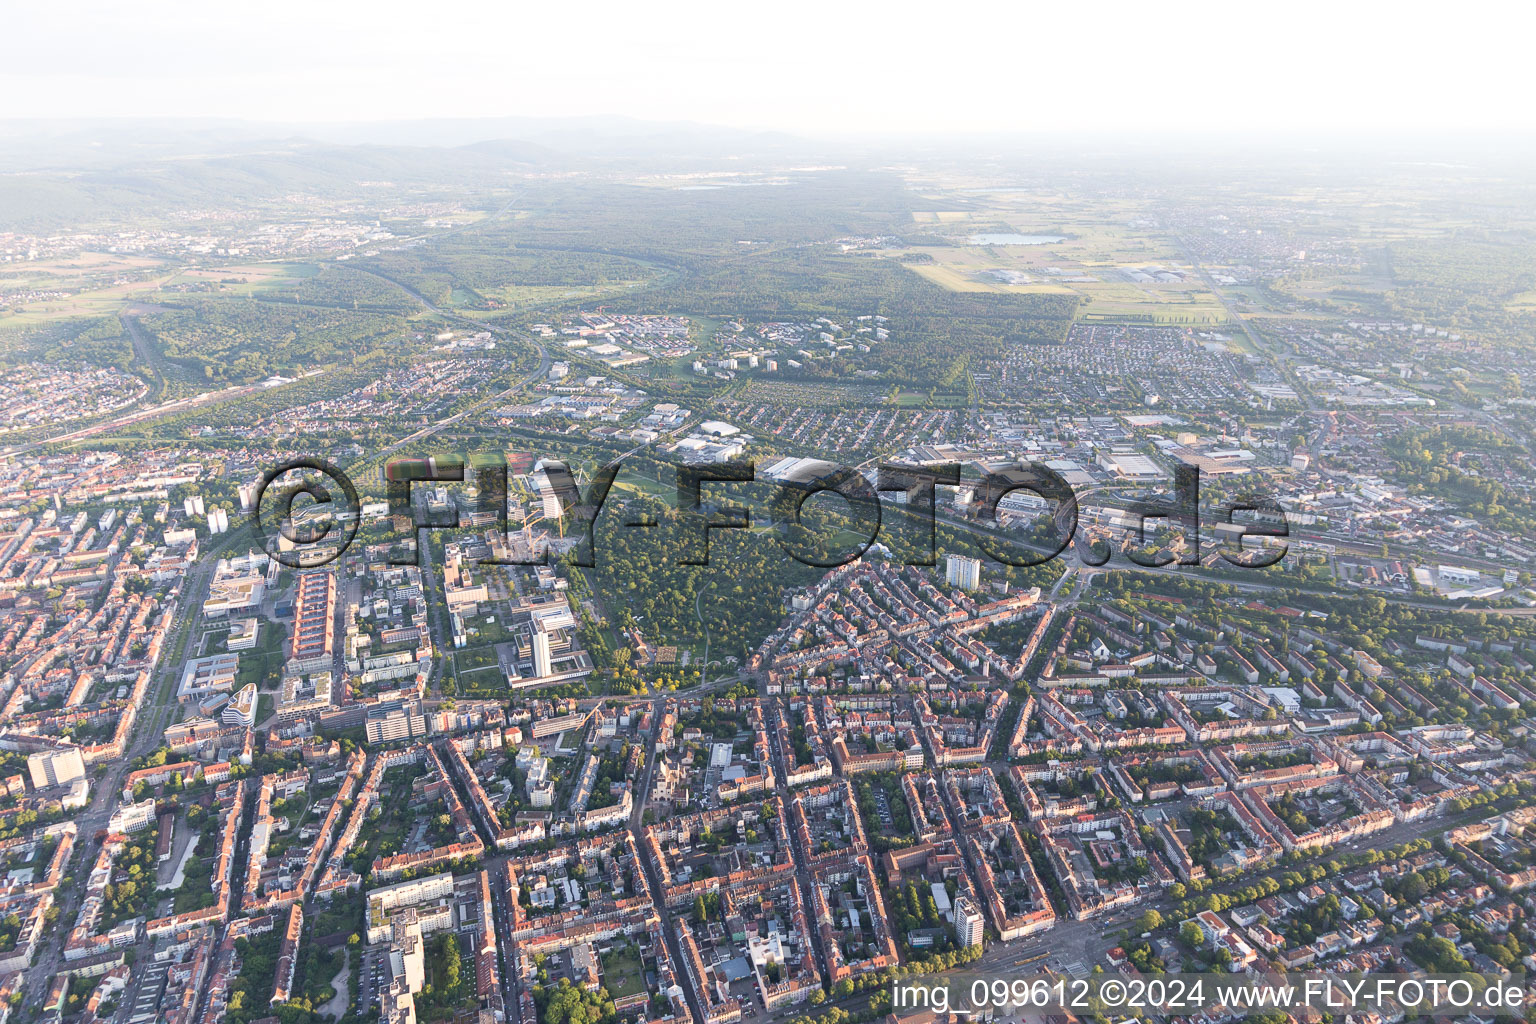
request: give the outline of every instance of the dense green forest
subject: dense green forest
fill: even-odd
[[[817,579],[823,571],[789,559],[769,535],[741,530],[711,530],[708,566],[680,565],[685,543],[680,513],[656,499],[636,498],[622,508],[605,509],[599,517],[594,535],[597,591],[622,625],[637,620],[646,636],[703,640],[706,629],[715,652],[742,657],[781,622],[787,594]],[[643,516],[655,517],[657,527],[637,528],[622,525]]]
[[[505,293],[520,288],[600,289],[630,282],[649,282],[657,277],[657,271],[643,262],[599,252],[573,252],[548,249],[521,249],[497,236],[476,240],[451,239],[438,245],[384,253],[363,265],[390,279],[406,284],[437,306],[489,311],[509,304]],[[356,276],[364,276],[357,270],[351,271]]]
[[[76,318],[49,323],[7,328],[0,326],[0,365],[10,366],[30,361],[63,366],[86,365],[114,368],[129,372],[145,369],[142,365],[136,367],[133,346],[118,318],[114,316]]]
[[[526,188],[516,204],[530,216],[495,223],[476,233],[483,238],[501,237],[515,245],[610,253],[696,268],[722,257],[735,259],[754,256],[763,250],[818,243],[846,235],[891,233],[896,226],[909,224],[914,199],[896,174],[833,171],[785,177],[783,183],[693,190],[613,184],[536,183]]]
[[[173,307],[165,307],[144,316],[142,322],[166,359],[183,364],[212,382],[241,383],[257,381],[275,374],[290,376],[319,366],[345,364],[377,351],[408,352],[413,346],[407,322],[398,316],[233,299],[187,299]]]
[[[293,301],[301,304],[338,307],[373,312],[408,314],[418,312],[421,307],[417,301],[393,285],[369,274],[335,264],[320,264],[311,268],[314,272],[299,277],[289,286],[284,282],[258,293],[258,298],[269,301]]]
[[[1528,340],[1536,319],[1532,311],[1513,312],[1505,308],[1516,297],[1536,290],[1536,250],[1530,238],[1519,234],[1500,235],[1483,232],[1467,232],[1445,237],[1393,241],[1386,253],[1396,285],[1388,297],[1391,309],[1404,319],[1429,321],[1444,326],[1487,331],[1493,329],[1508,333],[1513,341],[1522,336]]]

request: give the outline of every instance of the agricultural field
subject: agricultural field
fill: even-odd
[[[0,265],[0,325],[27,326],[114,313],[130,300],[165,283],[173,274],[162,262],[151,257],[85,251],[65,257]]]

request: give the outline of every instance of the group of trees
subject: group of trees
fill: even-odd
[[[1275,874],[1261,876],[1245,885],[1225,891],[1204,891],[1212,884],[1209,880],[1190,884],[1177,883],[1169,889],[1171,897],[1181,900],[1172,914],[1177,919],[1187,919],[1206,909],[1218,913],[1233,907],[1245,905],[1283,891],[1293,891],[1355,867],[1368,866],[1398,860],[1411,854],[1428,850],[1432,845],[1429,839],[1416,839],[1382,850],[1374,849],[1352,854],[1344,854],[1324,862],[1300,863],[1300,855],[1293,855],[1293,866]]]
[[[722,913],[720,896],[716,890],[696,896],[693,909],[696,922],[702,923],[712,918],[720,921]]]
[[[942,923],[933,894],[925,885],[921,890],[915,882],[908,881],[906,885],[894,892],[888,903],[888,908],[892,916],[896,934],[904,942],[908,932],[921,928],[941,928]],[[948,945],[947,936],[940,946]]]
[[[449,1019],[474,993],[472,977],[465,974],[459,942],[455,933],[450,932],[436,935],[427,949],[428,980],[418,998],[418,1013],[428,1021]]]
[[[536,984],[531,991],[542,1024],[613,1024],[617,1019],[617,1012],[612,999],[605,988],[592,993],[581,986],[573,985],[569,978],[562,978],[552,989]]]
[[[0,953],[8,952],[14,949],[18,940],[22,922],[21,916],[12,911],[0,920]]]
[[[711,695],[704,695],[697,710],[685,716],[674,725],[674,735],[679,738],[688,727],[697,727],[703,734],[722,737],[730,737],[749,731],[746,712],[733,703],[723,704]]]
[[[1443,867],[1434,866],[1418,871],[1411,872],[1389,883],[1388,888],[1400,901],[1409,905],[1416,905],[1429,894],[1447,883],[1450,878],[1449,871]]]
[[[1472,966],[1449,939],[1433,935],[1426,932],[1416,936],[1405,944],[1403,951],[1428,972],[1436,974],[1470,973]]]
[[[127,877],[117,882],[109,882],[104,887],[101,927],[105,929],[131,917],[144,915],[153,904],[155,887],[155,876],[153,855],[159,827],[152,827],[123,849],[113,863],[117,871],[126,873]]]
[[[202,809],[197,805],[188,808],[188,824],[196,829],[198,821],[202,820],[203,827],[191,841],[194,845],[194,852],[182,863],[183,878],[182,883],[174,892],[174,912],[179,913],[212,906],[216,901],[214,887],[210,884],[217,860],[207,854],[216,847],[217,815],[192,816],[191,811]]]
[[[1271,809],[1290,829],[1294,834],[1301,835],[1311,831],[1313,825],[1310,818],[1297,804],[1297,798],[1295,792],[1287,792],[1278,800],[1270,804]]]
[[[609,754],[602,757],[594,783],[588,807],[594,809],[610,806],[618,802],[619,797],[610,791],[614,785],[626,781],[625,768],[631,747],[626,741],[617,756]]]
[[[1190,811],[1189,822],[1191,838],[1187,844],[1188,853],[1196,862],[1207,866],[1228,847],[1225,834],[1236,830],[1236,824],[1227,812],[1201,808]]]
[[[1487,956],[1506,969],[1513,969],[1517,967],[1527,951],[1516,930],[1512,929],[1502,934],[1491,933],[1479,926],[1471,925],[1463,930],[1463,935],[1470,940],[1477,951]]]
[[[1138,939],[1122,943],[1122,947],[1129,962],[1144,974],[1155,973],[1165,973],[1167,965],[1163,958],[1157,956],[1148,941]],[[1146,931],[1152,929],[1142,929]]]
[[[277,965],[277,952],[281,939],[278,929],[274,929],[253,938],[242,938],[236,941],[236,951],[240,959],[240,972],[231,984],[226,1010],[226,1024],[248,1024],[252,1020],[268,1016],[270,1012],[268,1001]]]
[[[1338,895],[1331,894],[1295,915],[1284,923],[1285,934],[1295,945],[1304,945],[1310,943],[1318,936],[1334,930],[1343,919],[1341,904]]]
[[[1508,804],[1529,793],[1529,783],[1523,791],[1520,785],[1511,779],[1495,787],[1486,788],[1469,795],[1456,798],[1449,805],[1452,813],[1459,813],[1474,807],[1481,807],[1493,804]]]

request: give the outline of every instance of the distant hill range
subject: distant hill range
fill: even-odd
[[[566,119],[507,118],[299,124],[199,119],[0,120],[0,230],[37,231],[100,218],[145,215],[236,199],[259,201],[293,192],[326,193],[356,189],[358,183],[505,185],[508,170],[562,171],[613,168],[664,171],[719,169],[721,159],[767,162],[825,157],[827,146],[780,133],[750,131],[686,122],[653,122],[621,117],[589,117]]]

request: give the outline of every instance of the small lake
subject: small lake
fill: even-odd
[[[1048,235],[1031,235],[1012,233],[988,233],[969,236],[969,243],[973,245],[1040,245],[1058,243],[1066,240],[1064,236]]]

